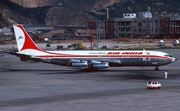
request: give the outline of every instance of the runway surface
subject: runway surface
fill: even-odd
[[[71,68],[62,66],[59,66],[41,63],[33,63],[21,62],[17,57],[6,54],[1,54],[0,59],[0,65],[3,65],[0,69],[0,111],[111,111],[153,111],[170,111],[168,110],[176,111],[180,110],[180,103],[179,99],[180,95],[180,63],[178,59],[175,63],[160,67],[160,71],[154,71],[154,67],[121,67],[111,68],[94,72],[84,72],[80,69]],[[162,88],[155,90],[146,90],[146,82],[149,80],[157,80],[162,83]],[[180,55],[180,49],[165,49],[161,51],[166,52],[179,59]],[[164,71],[170,72],[168,79],[164,79]]]

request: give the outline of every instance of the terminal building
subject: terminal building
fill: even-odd
[[[149,11],[145,12],[140,12],[136,14],[137,13],[127,13],[123,14],[123,18],[107,18],[105,21],[105,38],[108,39],[118,39],[124,37],[135,38],[139,37],[144,38],[179,38],[180,36],[180,15],[175,13],[169,14],[165,13],[159,14],[157,13],[153,14]]]

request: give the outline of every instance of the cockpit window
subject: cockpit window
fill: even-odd
[[[167,54],[163,56],[170,57],[174,57],[168,54]]]

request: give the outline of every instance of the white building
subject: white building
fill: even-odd
[[[136,18],[136,13],[124,13],[123,16],[123,18]]]
[[[0,29],[0,33],[3,33],[5,35],[12,35],[14,33],[12,33],[10,28],[5,27]]]
[[[152,18],[152,13],[150,12],[139,12],[138,14],[138,18]]]

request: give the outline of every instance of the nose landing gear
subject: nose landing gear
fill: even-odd
[[[156,71],[159,71],[159,67],[157,65],[155,68]]]

